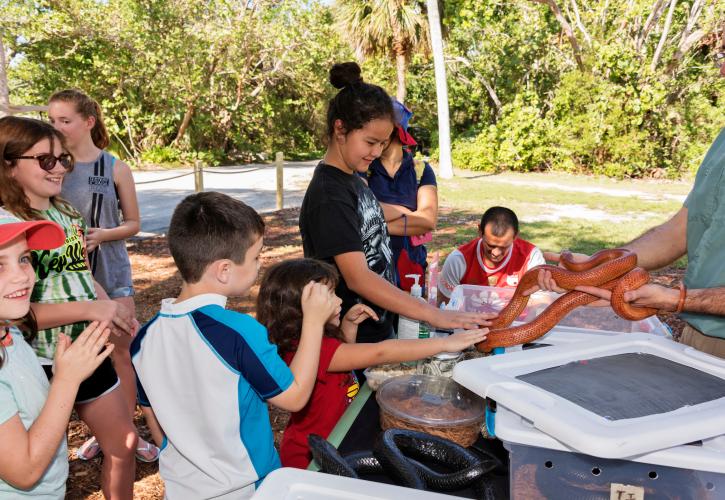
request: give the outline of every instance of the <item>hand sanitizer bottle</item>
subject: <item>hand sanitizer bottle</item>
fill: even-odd
[[[418,284],[421,276],[417,274],[409,274],[405,276],[414,280],[414,283],[411,287],[410,295],[415,298],[421,301],[422,303],[426,303],[425,299],[422,296],[422,287]],[[423,321],[417,321],[417,336],[412,338],[430,338],[430,330],[428,324]]]
[[[420,330],[420,321],[400,315],[398,321],[398,339],[415,339],[419,338]],[[407,277],[415,279],[415,283],[411,288],[410,292],[411,296],[422,300],[421,286],[417,283],[421,275],[405,275]]]

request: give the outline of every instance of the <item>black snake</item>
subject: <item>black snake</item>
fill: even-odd
[[[372,452],[361,452],[349,455],[343,458],[333,446],[323,438],[313,434],[309,436],[308,440],[313,457],[323,472],[349,477],[359,478],[360,474],[374,474],[387,473],[399,484],[416,489],[442,491],[454,491],[472,487],[478,498],[491,500],[495,498],[492,486],[486,479],[486,475],[501,464],[495,457],[487,454],[487,458],[482,458],[470,451],[448,440],[420,432],[397,429],[390,429],[381,434]],[[447,473],[438,472],[420,461],[437,464],[453,472]]]

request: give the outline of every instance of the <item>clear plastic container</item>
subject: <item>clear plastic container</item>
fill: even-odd
[[[669,330],[655,315],[640,321],[631,321],[620,318],[610,307],[598,307],[585,306],[574,309],[553,328],[559,331],[578,331],[582,330],[615,333],[648,333],[664,337],[671,337]],[[452,291],[450,303],[454,309],[469,312],[498,312],[506,306],[513,296],[515,289],[472,285],[459,285]],[[555,293],[539,291],[531,296],[526,307],[520,316],[515,320],[514,325],[530,322],[561,295]]]
[[[474,443],[480,431],[484,418],[484,400],[458,384],[450,378],[426,375],[405,375],[387,380],[377,391],[376,398],[380,408],[381,429],[398,428],[421,431],[448,439],[466,447]]]
[[[411,375],[417,373],[417,363],[413,362],[412,364],[396,363],[398,364],[383,364],[367,368],[363,372],[366,378],[366,381],[371,390],[376,391],[387,379],[405,375]]]

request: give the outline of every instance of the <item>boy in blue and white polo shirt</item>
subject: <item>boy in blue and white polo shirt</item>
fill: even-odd
[[[289,369],[268,339],[266,329],[253,318],[224,308],[228,296],[238,296],[248,292],[258,274],[264,224],[260,216],[245,204],[221,193],[206,192],[188,196],[176,208],[171,221],[168,239],[171,253],[183,279],[182,291],[177,299],[163,299],[160,312],[140,330],[131,347],[132,360],[136,372],[139,400],[155,441],[161,445],[160,474],[165,483],[167,498],[249,498],[265,476],[281,464],[274,446],[266,401],[284,410],[299,411],[307,402],[315,382],[324,324],[337,308],[331,293],[325,284],[310,283],[303,297],[303,330],[299,350]]]

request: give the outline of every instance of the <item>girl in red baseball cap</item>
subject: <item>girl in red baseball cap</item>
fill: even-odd
[[[114,346],[105,346],[110,332],[105,323],[93,322],[71,345],[70,338],[64,335],[59,338],[54,361],[55,380],[50,384],[33,350],[23,336],[35,334],[34,320],[30,312],[30,297],[35,281],[35,272],[31,264],[30,250],[49,250],[62,245],[66,236],[58,224],[48,221],[23,221],[0,208],[0,342],[0,497],[39,496],[50,498],[64,498],[68,468],[65,433],[78,388],[81,382],[93,372],[110,353]]]

